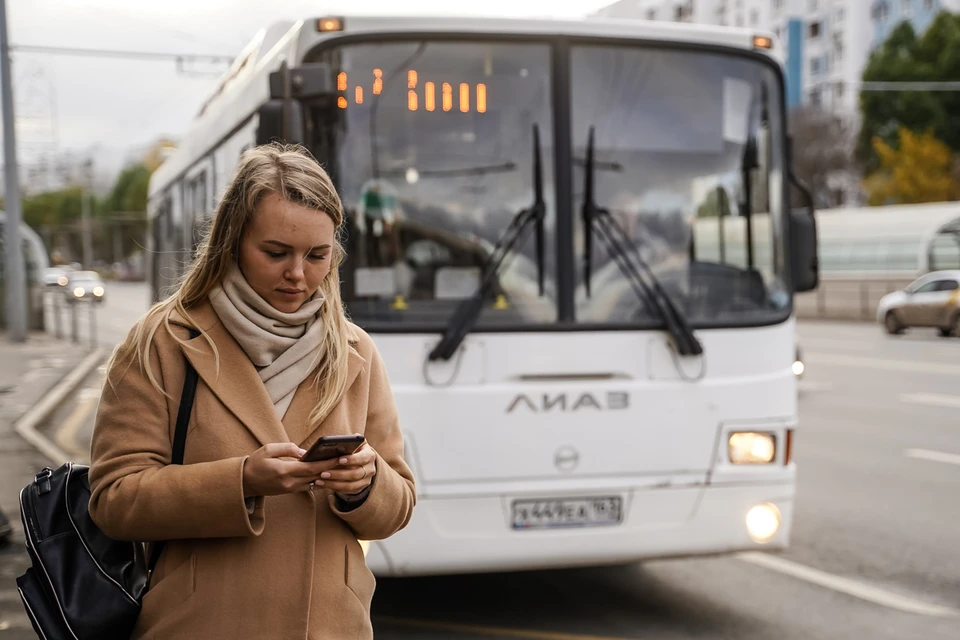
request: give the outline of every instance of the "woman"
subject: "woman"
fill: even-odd
[[[114,540],[167,541],[145,597],[134,639],[336,639],[373,638],[369,612],[375,583],[358,540],[384,539],[407,525],[415,503],[414,480],[405,461],[396,408],[382,359],[369,336],[346,320],[339,291],[338,267],[344,255],[337,236],[343,222],[342,204],[326,172],[299,147],[266,146],[247,151],[220,204],[208,235],[177,292],[148,311],[114,353],[99,406],[92,445],[90,514],[97,525]],[[200,375],[182,465],[170,465],[171,445],[187,358]],[[297,459],[322,435],[365,434],[367,444],[349,457],[316,463]]]

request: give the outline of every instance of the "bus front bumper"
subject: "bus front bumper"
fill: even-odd
[[[778,550],[788,547],[792,520],[795,488],[792,483],[714,485],[708,487],[623,489],[605,493],[623,495],[623,517],[620,524],[594,527],[514,530],[511,525],[511,503],[517,496],[493,496],[440,498],[420,497],[409,526],[386,541],[371,542],[366,563],[377,576],[406,576],[489,572],[619,564],[651,559],[721,554],[752,550]],[[748,516],[757,529],[754,508],[759,506],[768,514],[772,504],[780,517],[776,533],[765,542],[756,542],[748,530]]]

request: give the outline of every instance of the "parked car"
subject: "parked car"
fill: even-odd
[[[905,329],[915,327],[926,327],[937,328],[942,336],[960,337],[960,270],[931,272],[919,278],[902,290],[891,293],[883,297],[878,305],[877,318],[889,334],[901,334]]]
[[[105,294],[105,285],[99,274],[93,271],[77,271],[69,273],[68,282],[64,289],[68,301],[91,300],[99,303],[103,302]]]

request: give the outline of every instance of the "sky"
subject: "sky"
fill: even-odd
[[[41,166],[42,157],[79,158],[92,157],[99,187],[107,185],[125,163],[135,159],[160,136],[179,137],[185,130],[226,66],[210,64],[189,69],[190,74],[179,73],[174,62],[58,56],[14,51],[12,55],[15,104],[18,132],[18,160],[28,168]],[[433,0],[406,0],[398,11],[396,1],[360,0],[330,2],[306,0],[6,0],[10,44],[235,56],[259,30],[278,20],[345,14],[425,15],[443,13],[505,17],[580,17],[614,1],[610,0],[485,0],[474,5]]]

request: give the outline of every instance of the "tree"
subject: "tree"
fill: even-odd
[[[112,190],[105,200],[103,209],[105,213],[128,212],[146,212],[148,188],[151,170],[142,163],[125,168],[118,177]]]
[[[855,136],[855,130],[848,121],[814,106],[804,106],[793,110],[790,115],[789,128],[793,141],[793,170],[812,190],[817,208],[831,208],[843,204],[832,187],[838,182],[850,180],[857,166],[852,152]]]
[[[899,131],[899,148],[891,146],[878,136],[873,141],[875,151],[880,160],[881,168],[866,179],[864,184],[870,206],[892,204],[904,204],[947,201],[956,199],[960,190],[953,174],[954,168],[952,152],[944,143],[936,139],[930,131],[918,136],[903,126]]]
[[[929,131],[955,153],[960,152],[960,92],[892,91],[863,91],[860,95],[862,126],[857,146],[857,157],[869,174],[881,167],[873,139],[879,138],[890,147],[897,144],[900,129],[904,127],[917,134]],[[861,78],[865,82],[940,82],[960,80],[960,16],[942,11],[923,35],[918,37],[909,23],[905,22],[895,28],[883,45],[872,53]]]

